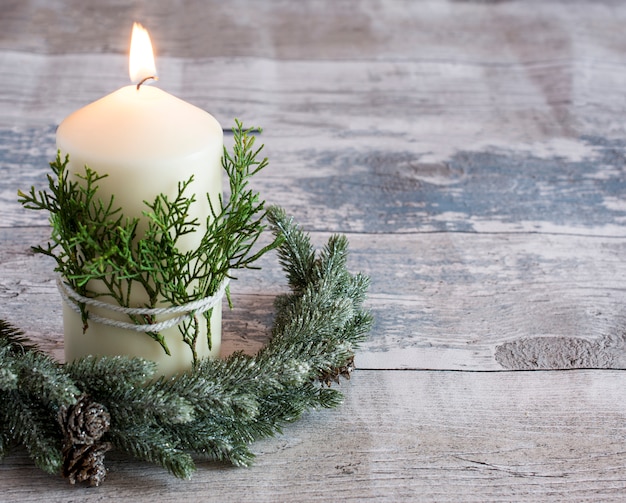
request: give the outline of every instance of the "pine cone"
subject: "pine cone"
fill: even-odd
[[[63,451],[64,459],[63,472],[63,476],[67,478],[71,484],[86,482],[93,486],[98,486],[103,482],[106,477],[106,468],[104,464],[105,453],[111,448],[111,444],[106,442],[96,443],[98,444],[86,445],[65,445]]]
[[[78,482],[88,482],[93,486],[99,486],[106,476],[106,469],[104,465],[104,455],[111,447],[110,443],[101,441],[102,436],[110,429],[110,416],[104,406],[90,400],[87,395],[81,395],[75,405],[69,407],[65,406],[60,408],[58,418],[64,435],[63,450],[64,461],[63,468],[63,476],[69,479],[71,484]]]
[[[349,380],[352,372],[354,369],[354,356],[351,356],[346,362],[344,366],[339,367],[335,368],[328,372],[327,372],[320,376],[319,380],[328,387],[332,387],[332,382],[339,384],[340,382],[340,377],[343,377]]]

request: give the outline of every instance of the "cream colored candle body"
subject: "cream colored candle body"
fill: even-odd
[[[141,213],[146,209],[144,201],[152,202],[157,195],[162,193],[172,198],[177,194],[178,182],[195,177],[185,192],[189,196],[195,193],[196,201],[191,205],[189,218],[197,218],[201,225],[196,232],[182,237],[179,243],[180,250],[185,251],[197,247],[205,229],[204,224],[210,212],[206,194],[210,197],[212,204],[217,205],[222,185],[223,132],[218,122],[208,113],[157,88],[144,85],[138,89],[134,86],[124,87],[71,114],[59,125],[56,140],[62,155],[69,154],[69,173],[84,173],[85,165],[106,178],[99,181],[99,197],[106,202],[113,194],[115,203],[128,218],[139,217],[138,236],[142,235],[147,225]],[[107,326],[90,321],[88,330],[84,333],[80,316],[68,306],[64,306],[65,357],[67,361],[86,355],[122,355],[139,356],[156,361],[162,374],[170,374],[190,368],[192,357],[190,349],[183,342],[177,326],[163,332],[171,353],[171,357],[147,334]],[[221,335],[221,303],[214,308],[211,322],[212,348],[210,352],[206,340],[206,327],[202,326],[196,349],[199,357],[219,355]],[[133,291],[131,298],[133,306],[142,306],[146,299],[145,292]],[[89,285],[96,290],[99,285]]]

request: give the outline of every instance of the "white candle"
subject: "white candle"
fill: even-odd
[[[106,202],[113,195],[116,206],[129,218],[140,217],[138,235],[145,231],[146,223],[141,213],[147,209],[143,201],[151,202],[160,193],[172,198],[177,194],[178,182],[195,177],[185,192],[189,196],[196,194],[196,200],[191,207],[189,217],[204,223],[210,211],[206,193],[216,208],[222,185],[221,159],[223,150],[223,132],[218,122],[206,112],[155,87],[143,85],[124,87],[73,113],[62,122],[57,131],[57,146],[63,155],[69,154],[69,172],[83,174],[85,165],[106,177],[99,181],[99,198]],[[167,355],[158,343],[147,334],[106,326],[92,321],[84,334],[80,315],[64,305],[65,356],[67,361],[89,354],[139,356],[157,361],[160,373],[169,374],[190,368],[193,355],[175,326],[163,332],[172,356]],[[196,349],[199,357],[219,355],[221,332],[221,303],[214,308],[211,320],[212,351],[207,346],[206,327],[202,327]],[[205,228],[201,225],[195,233],[184,236],[179,243],[179,250],[184,251],[197,247]],[[143,306],[146,300],[144,292],[134,291],[131,298],[133,306]]]

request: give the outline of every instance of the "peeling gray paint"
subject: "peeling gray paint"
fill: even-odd
[[[579,140],[596,153],[595,157],[574,161],[560,157],[547,158],[512,150],[496,149],[479,152],[460,152],[444,163],[421,162],[420,155],[411,152],[352,150],[330,151],[312,150],[300,153],[299,157],[312,160],[313,168],[305,167],[310,171],[326,170],[328,176],[304,177],[299,181],[304,199],[301,204],[313,209],[322,201],[337,209],[349,209],[351,219],[363,220],[364,232],[439,231],[477,232],[474,223],[483,221],[509,225],[513,232],[520,222],[546,222],[561,226],[596,227],[626,218],[626,209],[604,205],[613,198],[621,198],[626,191],[626,141],[587,136]]]

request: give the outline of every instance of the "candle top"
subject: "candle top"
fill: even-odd
[[[143,86],[139,89],[131,85],[122,88],[70,114],[59,126],[57,132],[57,143],[61,151],[87,158],[102,157],[125,164],[139,158],[144,162],[161,163],[173,158],[191,158],[213,148],[219,143],[221,149],[223,134],[221,127],[215,118],[203,110],[155,87]]]

